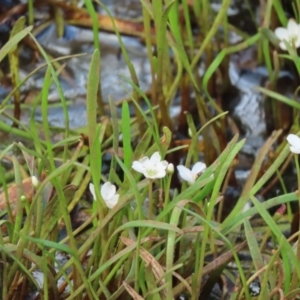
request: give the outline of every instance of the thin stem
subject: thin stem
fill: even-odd
[[[170,175],[165,177],[167,177],[165,188],[165,199],[163,207],[163,209],[168,206],[168,205],[170,201],[170,189],[172,177],[172,174],[168,174]],[[165,222],[169,223],[168,222],[169,216],[167,215],[166,214],[166,218]]]
[[[298,185],[298,194],[297,192],[298,197],[298,201],[299,205],[298,210],[300,210],[300,192],[299,194],[300,188],[300,173],[299,166],[298,155],[294,155],[296,168],[297,173]],[[291,284],[291,290],[294,286],[295,288],[298,284],[298,279],[299,279],[297,275],[295,269],[294,271],[294,275]],[[296,255],[299,261],[300,257],[300,235],[298,235],[297,246],[297,250]],[[299,225],[298,230],[300,230],[300,217],[299,220]]]
[[[152,220],[153,218],[153,185],[152,187],[153,182],[150,178],[149,180],[149,219]]]
[[[33,25],[34,23],[34,9],[33,0],[29,0],[28,3],[28,17],[29,25]]]
[[[297,174],[298,184],[298,194],[299,208],[297,209],[300,209],[300,192],[299,194],[300,188],[300,171],[299,166],[298,155],[296,155],[294,156],[295,160]],[[299,259],[300,255],[300,248],[299,248],[300,246],[298,246],[297,256]],[[298,245],[300,245],[300,234],[298,237]],[[299,230],[300,228],[300,223],[299,224]],[[300,219],[298,220],[300,221]]]

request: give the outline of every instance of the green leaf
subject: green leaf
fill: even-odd
[[[87,106],[87,123],[89,138],[89,144],[91,148],[94,143],[96,131],[95,129],[97,124],[97,94],[99,86],[100,76],[100,59],[99,50],[96,49],[92,56],[88,77],[87,86],[87,94],[86,98]]]
[[[257,214],[259,210],[255,207],[253,207],[243,212],[240,212],[228,220],[224,226],[224,223],[221,225],[223,234],[229,234],[235,227],[240,225],[243,221],[246,218],[250,218]],[[280,205],[284,203],[289,203],[297,200],[298,199],[296,194],[294,193],[290,193],[288,194],[282,195],[268,200],[261,204],[264,208],[265,209],[269,209],[276,206]]]
[[[130,124],[131,120],[130,119],[130,115],[128,103],[125,100],[122,105],[122,121],[121,125],[123,146],[124,158],[124,162],[125,166],[129,169],[131,165],[132,158],[133,152],[132,154],[131,139],[131,133]]]
[[[286,104],[296,109],[300,110],[300,106],[299,102],[296,101],[292,99],[290,99],[283,95],[278,93],[262,87],[256,86],[255,89],[261,92],[269,97],[270,97]]]
[[[66,245],[57,243],[50,240],[43,239],[39,238],[35,238],[28,236],[23,236],[20,232],[20,236],[37,244],[41,244],[41,245],[51,249],[55,249],[65,253],[67,253],[73,256],[75,256],[75,255],[72,249]]]
[[[8,53],[9,52],[30,32],[33,28],[33,26],[29,26],[11,38],[0,50],[0,63]]]
[[[276,236],[278,243],[282,243],[283,266],[285,270],[285,272],[289,273],[290,265],[294,267],[297,273],[299,279],[300,277],[300,267],[297,256],[296,255],[292,247],[285,237],[282,233],[280,229],[269,213],[264,207],[257,199],[256,197],[252,196],[251,195],[251,199],[258,212],[266,223],[275,236]]]
[[[42,240],[43,239],[47,239],[52,231],[57,225],[58,220],[62,217],[61,207],[59,202],[59,198],[56,194],[48,203],[43,216],[43,224],[40,236]],[[64,188],[64,189],[65,198],[67,202],[68,204],[71,200],[74,194],[77,189],[77,187],[73,185],[69,185]]]
[[[259,247],[257,241],[255,234],[248,219],[244,219],[244,229],[247,241],[247,242],[253,263],[255,267],[256,272],[262,271],[260,270],[265,267],[264,261]],[[267,290],[263,288],[264,294],[262,298],[263,299],[268,299]],[[260,282],[263,282],[263,276],[260,274],[259,276]]]
[[[17,259],[14,254],[18,251],[18,245],[13,245],[9,244],[11,245],[0,245],[0,250],[2,251],[12,258],[13,261],[18,265],[20,269],[36,287],[38,291],[40,291],[40,287],[36,280],[35,279],[29,271],[27,266],[24,265],[21,260]],[[43,270],[44,258],[39,256],[34,253],[33,253],[27,249],[24,249],[22,256],[27,260],[35,265],[40,269]],[[51,287],[51,289],[54,293],[54,295],[55,299],[59,299],[57,285],[54,276],[56,272],[55,271],[52,267],[51,265],[47,264],[47,270],[48,268],[47,277],[47,281],[48,279]],[[25,235],[24,238],[28,238]]]

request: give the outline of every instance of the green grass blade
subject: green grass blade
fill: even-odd
[[[296,101],[292,99],[290,99],[283,95],[273,91],[269,90],[269,89],[257,86],[255,89],[261,92],[267,96],[282,102],[296,109],[300,110],[300,106],[299,102]]]
[[[33,26],[29,26],[11,38],[0,50],[0,63],[4,58],[26,35],[28,35],[33,28]]]
[[[132,148],[131,145],[131,134],[130,121],[131,123],[130,117],[130,113],[128,104],[125,100],[122,105],[122,124],[121,128],[122,132],[123,150],[124,154],[124,162],[125,166],[129,169],[131,165],[133,154]]]
[[[244,219],[244,229],[247,241],[247,242],[251,256],[256,271],[260,271],[260,270],[265,267],[264,262],[255,234],[248,219]],[[266,299],[268,298],[267,291],[266,289],[263,289],[264,293],[262,296],[262,299]],[[263,282],[263,276],[261,275],[259,276],[260,282]]]
[[[300,265],[299,265],[297,257],[291,245],[290,244],[283,235],[280,229],[275,222],[268,212],[264,207],[257,199],[256,197],[252,196],[251,195],[251,199],[258,212],[267,224],[270,229],[276,237],[278,242],[278,243],[282,242],[282,254],[286,256],[284,257],[283,258],[283,266],[286,272],[290,273],[289,272],[289,268],[290,264],[294,267],[297,273],[299,279],[300,277]],[[288,258],[288,261],[284,260]]]

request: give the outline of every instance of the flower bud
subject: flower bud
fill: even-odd
[[[39,181],[36,176],[32,176],[31,178],[32,182],[32,184],[36,189],[38,187],[39,183]]]
[[[28,201],[28,200],[25,195],[22,195],[20,198],[21,202],[25,202]]]
[[[169,163],[167,167],[167,173],[169,174],[173,174],[174,172],[174,165],[171,163]]]

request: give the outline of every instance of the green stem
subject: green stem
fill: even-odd
[[[153,218],[153,190],[152,183],[153,183],[151,179],[149,179],[149,220],[152,220]]]
[[[170,199],[170,189],[172,177],[172,174],[169,174],[169,176],[167,176],[167,181],[165,187],[165,199],[164,204],[162,209],[163,209],[168,206]],[[170,216],[166,215],[165,223],[166,221],[168,224],[169,218],[169,217]]]
[[[300,210],[300,192],[299,194],[300,188],[300,171],[299,166],[298,155],[294,155],[296,168],[297,173],[298,187],[298,191],[297,195],[298,197],[298,201],[299,205],[298,210]],[[294,271],[294,275],[291,284],[291,289],[296,288],[297,284],[298,286],[298,282],[299,276],[298,278],[295,268]],[[298,234],[297,246],[297,250],[296,255],[299,261],[300,257],[300,235]],[[300,218],[299,220],[299,224],[298,231],[300,228]]]
[[[300,210],[300,192],[299,194],[300,188],[300,171],[299,166],[298,155],[293,156],[295,157],[295,161],[297,174],[298,184],[298,194],[299,208]],[[297,251],[297,257],[299,258],[300,256],[300,235],[298,235],[298,246],[299,244],[298,249],[299,251]],[[299,224],[299,229],[300,227],[300,222]]]
[[[34,9],[33,0],[29,0],[28,3],[28,15],[29,25],[33,25],[34,23]]]

